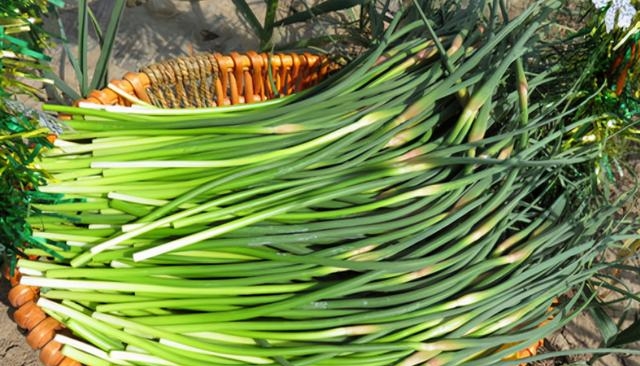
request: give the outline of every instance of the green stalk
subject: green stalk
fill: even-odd
[[[140,294],[153,293],[159,293],[179,295],[197,296],[208,295],[240,295],[281,293],[296,292],[309,288],[312,284],[291,284],[235,287],[231,288],[185,288],[178,286],[170,286],[139,284],[128,284],[127,288],[123,290],[122,284],[118,282],[100,281],[72,280],[53,279],[25,276],[21,278],[21,283],[33,286],[57,289],[63,288],[84,290],[88,289],[109,291],[135,292]]]

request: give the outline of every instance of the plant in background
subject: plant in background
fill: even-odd
[[[64,49],[64,53],[72,67],[78,84],[73,86],[51,71],[46,71],[44,75],[54,81],[55,88],[49,88],[49,92],[54,99],[61,103],[69,104],[74,101],[85,97],[93,90],[105,87],[108,81],[108,67],[120,21],[126,4],[126,0],[116,0],[112,2],[111,12],[105,30],[89,6],[89,0],[74,0],[77,10],[78,23],[77,28],[77,53],[72,51],[59,11],[56,9],[50,14],[57,23],[59,32],[57,39]],[[89,51],[88,42],[91,33],[96,35],[100,51],[99,59],[95,65],[89,65],[88,58]],[[89,67],[94,66],[92,71]]]
[[[22,102],[31,98],[38,98],[42,95],[33,83],[46,83],[50,81],[41,77],[41,72],[45,70],[48,59],[43,50],[49,42],[46,33],[40,28],[41,18],[53,7],[62,7],[64,2],[57,0],[21,1],[3,1],[0,5],[0,198],[0,245],[13,267],[15,263],[16,254],[20,253],[23,247],[44,247],[41,242],[32,238],[30,226],[25,222],[30,210],[30,201],[40,193],[31,190],[44,182],[44,174],[34,165],[36,157],[43,148],[52,147],[48,137],[52,132],[60,132],[52,117],[40,111],[28,107]]]
[[[40,78],[38,71],[42,67],[39,63],[50,59],[42,52],[47,40],[44,30],[40,29],[41,18],[47,11],[49,5],[63,6],[60,0],[50,1],[42,0],[40,1],[3,1],[0,5],[0,89],[4,95],[27,94],[35,95],[39,93],[38,89],[29,84],[29,80],[39,82],[50,82],[46,79]]]
[[[590,15],[583,26],[559,48],[563,51],[557,57],[564,59],[556,73],[566,75],[568,79],[575,80],[574,84],[556,89],[554,98],[567,98],[568,102],[566,109],[575,109],[572,120],[579,119],[591,120],[588,124],[572,129],[564,140],[562,148],[566,150],[578,148],[591,149],[596,155],[587,164],[576,165],[575,177],[585,177],[592,180],[590,187],[591,197],[598,197],[594,205],[605,205],[615,202],[623,207],[638,200],[638,182],[634,168],[628,164],[629,157],[638,151],[640,112],[640,14],[637,10],[639,2],[627,0],[591,0]],[[624,347],[640,339],[640,321],[634,307],[640,300],[637,293],[633,293],[621,279],[626,272],[636,277],[639,269],[629,265],[629,258],[638,256],[638,235],[637,213],[621,209],[609,219],[609,227],[616,227],[617,235],[626,239],[609,249],[612,259],[607,260],[604,253],[597,260],[602,267],[587,283],[589,290],[583,294],[588,313],[595,322],[601,333],[602,341],[600,347]],[[624,181],[635,180],[635,185],[626,188]],[[595,362],[604,352],[600,351],[589,362]],[[630,319],[629,325],[623,322]]]
[[[318,1],[311,6],[306,0],[289,2],[288,10],[282,6],[285,2],[278,0],[266,0],[266,10],[264,19],[261,23],[254,11],[246,0],[233,0],[239,12],[249,24],[260,41],[260,50],[269,51],[275,48],[292,48],[299,49],[305,47],[325,47],[329,45],[340,48],[343,42],[349,45],[370,46],[372,40],[379,38],[390,19],[389,14],[393,4],[398,5],[399,1],[387,0],[330,0]],[[325,23],[321,26],[323,30],[321,35],[298,40],[288,44],[275,44],[273,39],[275,30],[302,24],[313,24],[321,21]],[[331,24],[338,29],[333,32],[327,32],[327,24]],[[286,15],[278,19],[278,13]]]
[[[640,111],[640,21],[636,8],[637,4],[628,0],[593,0],[591,21],[568,42],[567,51],[561,56],[567,60],[563,65],[563,71],[570,75],[577,75],[579,81],[572,90],[572,97],[576,104],[582,104],[576,116],[591,116],[594,120],[592,124],[575,130],[565,142],[565,146],[589,145],[595,144],[600,147],[599,157],[591,168],[595,171],[596,184],[600,189],[609,190],[608,184],[625,174],[626,157],[636,148],[640,130],[636,127]]]
[[[632,5],[630,0],[592,0],[594,5],[598,9],[606,9],[606,13],[604,17],[604,21],[607,33],[611,32],[615,28],[625,29],[630,26],[636,13],[636,8]]]

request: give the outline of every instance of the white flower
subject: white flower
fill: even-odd
[[[597,9],[601,9],[607,6],[609,2],[609,0],[592,0],[592,1],[594,5]]]
[[[636,14],[636,10],[630,3],[626,3],[624,7],[620,8],[620,11],[618,17],[618,26],[622,28],[623,29],[627,28],[630,26],[633,19]]]
[[[625,29],[630,26],[636,14],[636,10],[629,0],[592,0],[592,2],[597,9],[602,9],[609,6],[604,19],[606,30],[607,32],[611,32],[616,25],[620,28]],[[617,23],[615,22],[617,17]]]
[[[608,11],[606,12],[604,20],[607,33],[610,33],[613,29],[615,24],[616,10],[614,7],[610,7]]]

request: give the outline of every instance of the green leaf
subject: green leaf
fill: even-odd
[[[308,9],[308,10],[296,13],[275,23],[275,26],[287,25],[306,21],[320,15],[332,12],[339,11],[351,8],[355,6],[367,4],[370,0],[327,0]]]
[[[101,51],[89,88],[89,90],[97,89],[106,86],[108,74],[108,66],[118,28],[121,20],[125,5],[125,0],[116,0],[111,15],[103,41],[101,44]]]
[[[88,10],[88,14],[93,27],[95,31],[98,38],[100,44],[104,43],[103,42],[103,33],[99,23],[93,11],[89,8]]]
[[[57,19],[58,27],[60,33],[61,43],[63,47],[65,53],[75,73],[78,81],[81,73],[80,65],[77,58],[73,54],[71,51],[64,27],[61,16],[57,9],[54,9],[54,13]],[[72,88],[65,82],[61,84],[56,83],[57,86],[65,84],[68,89]]]
[[[88,39],[88,13],[87,9],[88,5],[86,0],[78,0],[78,55],[80,70],[80,75],[77,75],[80,87],[80,91],[81,95],[86,96],[88,92],[88,49],[87,41]]]
[[[255,14],[248,4],[245,0],[232,0],[238,10],[245,19],[249,24],[253,30],[255,34],[259,37],[263,32],[263,27],[260,23]]]
[[[65,4],[64,1],[65,0],[48,0],[49,3],[60,8],[63,8]]]
[[[609,346],[614,347],[623,345],[635,342],[640,341],[640,318],[637,318],[630,326],[625,329],[621,331],[614,337],[610,341]]]
[[[277,0],[268,0],[263,29],[260,35],[260,46],[261,50],[263,50],[271,48],[271,45],[270,45],[273,33],[275,18],[278,7],[279,1]]]
[[[54,81],[54,85],[63,93],[73,100],[77,100],[83,97],[79,94],[57,75],[50,71],[45,71],[44,74],[45,77]]]
[[[596,303],[595,307],[589,308],[588,311],[595,323],[603,339],[603,343],[608,345],[611,340],[615,338],[615,336],[619,331],[615,323],[606,313],[601,306],[600,308]]]

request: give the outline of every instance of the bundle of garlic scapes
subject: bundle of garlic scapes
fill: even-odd
[[[565,126],[567,112],[541,99],[529,101],[530,93],[554,82],[550,73],[526,71],[525,59],[550,7],[545,1],[537,2],[512,21],[504,21],[479,0],[463,10],[447,2],[438,13],[418,1],[396,16],[384,38],[375,47],[318,86],[292,96],[256,104],[209,109],[153,109],[138,107],[45,107],[71,116],[53,148],[38,163],[51,175],[28,220],[42,247],[24,249],[39,260],[20,259],[21,283],[42,289],[38,305],[77,335],[76,341],[60,335],[64,354],[88,365],[419,365],[488,365],[497,363],[562,325],[578,298],[555,309],[558,315],[541,327],[553,299],[571,288],[578,289],[595,269],[588,264],[600,251],[594,231],[602,225],[601,214],[589,213],[588,202],[576,202],[581,187],[564,185],[565,172],[594,156],[585,148],[557,151],[565,132],[590,122],[582,119]]]

